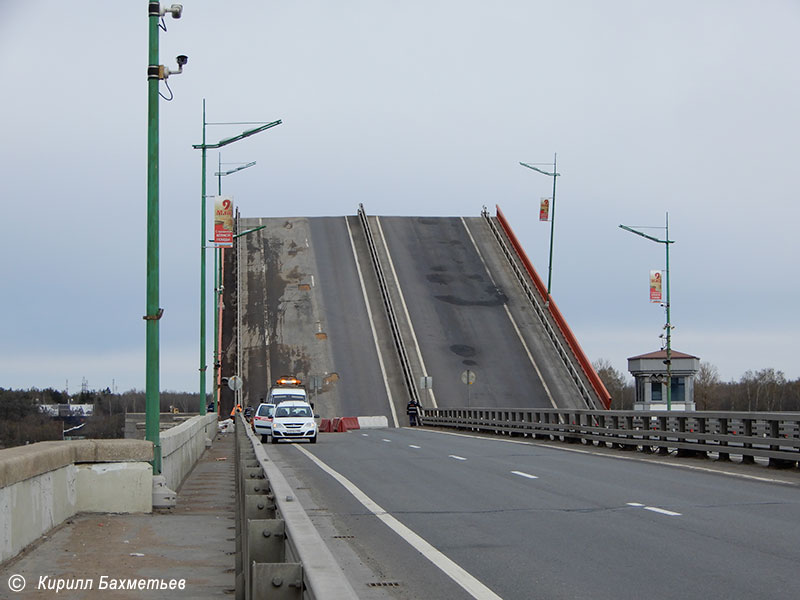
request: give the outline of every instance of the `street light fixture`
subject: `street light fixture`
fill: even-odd
[[[554,224],[555,218],[556,192],[556,178],[561,175],[557,171],[557,154],[554,153],[553,172],[549,172],[536,167],[532,164],[520,162],[519,164],[523,166],[548,176],[553,177],[553,193],[550,219],[551,223],[550,240],[547,290],[549,303],[551,291],[552,265],[553,251]],[[550,163],[541,163],[545,165]]]
[[[218,194],[221,195],[221,177],[226,176],[256,165],[256,160],[248,163],[241,165],[233,169],[223,172],[218,171],[213,174],[219,178],[218,187]],[[219,167],[221,170],[221,162]]]
[[[666,291],[666,301],[665,305],[666,313],[666,321],[664,328],[666,335],[666,358],[665,362],[667,369],[667,410],[671,411],[671,385],[672,381],[671,360],[672,356],[671,345],[671,331],[674,327],[671,325],[670,304],[670,279],[669,256],[669,245],[675,242],[669,239],[669,222],[668,213],[666,213],[665,226],[665,239],[659,239],[653,236],[646,234],[631,227],[620,224],[619,227],[625,230],[655,242],[664,244],[666,255],[665,259],[666,273],[665,279]]]
[[[202,143],[191,146],[202,151],[201,170],[201,221],[200,304],[200,398],[199,414],[206,414],[206,372],[207,368],[206,361],[206,259],[205,255],[206,243],[206,153],[207,149],[217,149],[281,124],[281,120],[271,122],[251,123],[207,123],[206,118],[205,98],[203,104],[203,120]],[[234,124],[257,124],[258,127],[247,130],[235,136],[223,139],[214,144],[206,144],[206,125],[232,125]]]

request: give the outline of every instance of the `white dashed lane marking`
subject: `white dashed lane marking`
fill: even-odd
[[[449,457],[454,459],[462,461],[466,461],[467,459],[463,457],[455,455],[449,455]]]
[[[647,506],[643,504],[639,503],[632,503],[630,502],[626,505],[633,507],[639,508],[660,514],[668,516],[682,516],[682,513],[680,513],[657,507]]]
[[[511,471],[511,473],[525,478],[532,479],[538,479],[538,476],[519,471]]]

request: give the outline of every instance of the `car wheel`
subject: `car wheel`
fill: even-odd
[[[309,438],[309,442],[313,444],[316,443],[317,439],[317,438],[316,434],[314,437]]]
[[[261,442],[263,443],[267,443],[268,441],[268,435],[264,434],[262,434],[261,437]]]
[[[277,444],[279,439],[273,436],[271,438],[271,443],[273,444]]]

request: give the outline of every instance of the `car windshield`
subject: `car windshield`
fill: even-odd
[[[271,399],[275,401],[276,404],[283,402],[290,401],[305,401],[305,396],[301,394],[274,394]]]
[[[310,407],[306,406],[299,406],[289,407],[277,406],[275,414],[276,417],[312,417],[312,413]]]
[[[259,406],[257,416],[267,417],[272,416],[274,409],[274,405],[264,404]]]

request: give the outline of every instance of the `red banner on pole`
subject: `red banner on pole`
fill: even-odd
[[[222,196],[215,196],[215,203],[214,230],[214,241],[218,246],[233,246],[233,201],[232,197]]]
[[[551,198],[541,198],[540,207],[540,213],[539,217],[540,221],[549,221],[549,217]]]
[[[655,270],[650,270],[650,302],[655,303],[662,303],[662,275],[661,271]]]

